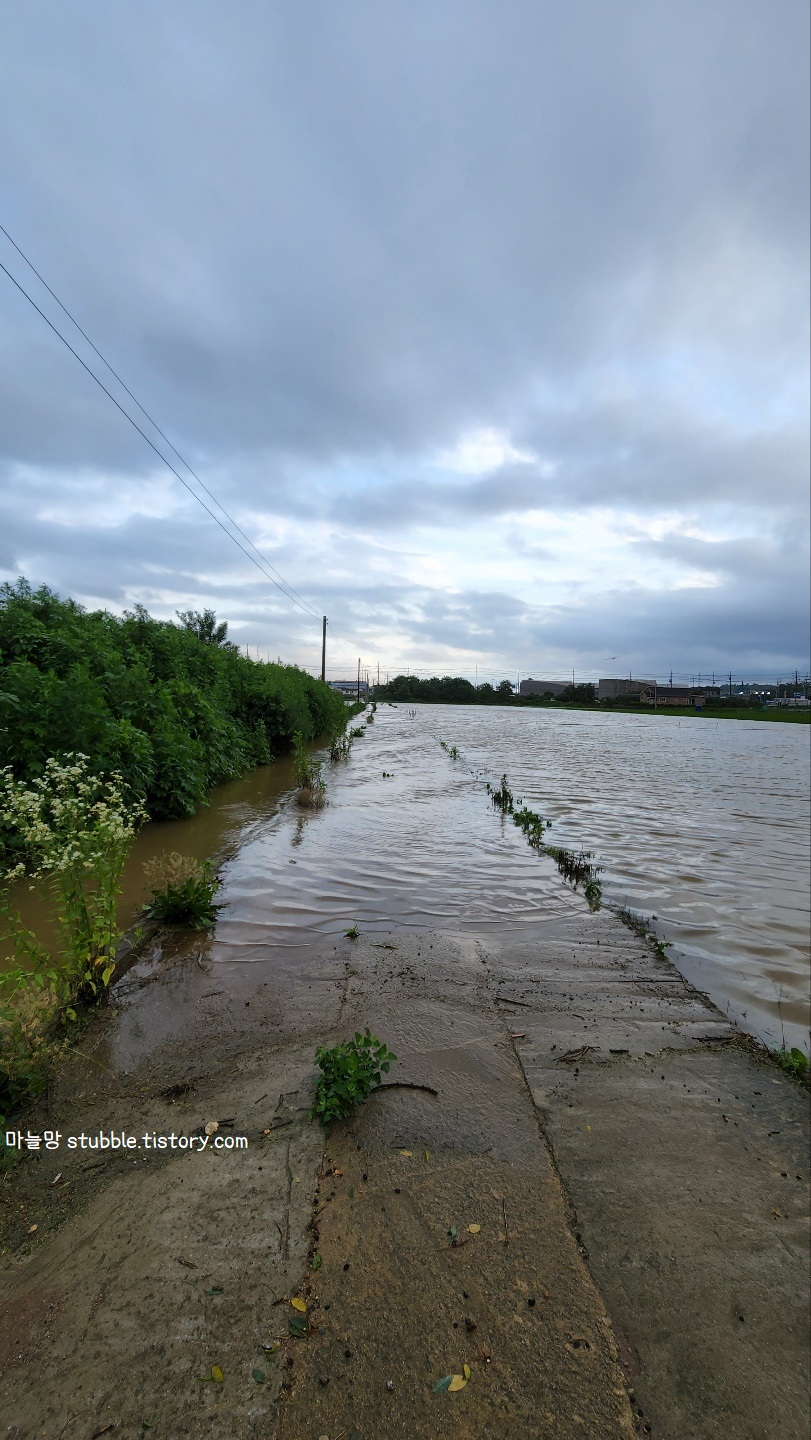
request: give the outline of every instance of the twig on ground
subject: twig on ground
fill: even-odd
[[[385,1082],[375,1087],[369,1094],[373,1094],[383,1089],[390,1088],[405,1088],[424,1091],[438,1097],[438,1090],[430,1086],[416,1082],[402,1081],[393,1081],[391,1082]]]

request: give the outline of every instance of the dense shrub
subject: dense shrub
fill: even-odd
[[[296,732],[306,741],[344,728],[346,712],[342,698],[296,667],[251,661],[226,639],[226,627],[209,612],[183,615],[181,624],[154,620],[141,606],[119,618],[102,611],[90,612],[43,586],[36,590],[22,580],[0,586],[0,766],[10,765],[16,778],[31,780],[44,773],[47,760],[74,752],[87,756],[97,773],[119,772],[128,789],[143,799],[152,818],[169,818],[191,813],[203,803],[207,789],[291,749]]]

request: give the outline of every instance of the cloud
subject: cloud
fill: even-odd
[[[4,133],[5,224],[198,473],[313,607],[340,617],[351,652],[377,647],[393,661],[441,654],[521,661],[528,643],[597,667],[618,645],[589,635],[626,629],[653,674],[666,650],[700,654],[712,629],[732,658],[807,656],[806,582],[794,552],[807,527],[808,247],[807,6],[784,5],[779,22],[756,0],[671,5],[585,0],[555,10],[523,0],[492,6],[466,0],[392,8],[351,0],[318,14],[248,0],[228,14],[214,1],[147,0],[135,9],[42,0],[5,16],[0,101]],[[174,479],[1,273],[0,462],[7,521],[0,564],[116,607],[144,597],[165,610],[213,602],[258,643],[310,660],[309,621],[280,600]],[[2,235],[0,257],[126,406],[132,404]]]

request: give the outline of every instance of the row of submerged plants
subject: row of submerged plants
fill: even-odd
[[[562,847],[547,844],[544,840],[545,831],[553,824],[551,820],[531,810],[522,802],[517,803],[505,773],[496,787],[487,781],[487,789],[492,805],[504,815],[510,815],[515,825],[521,829],[530,847],[547,855],[554,860],[561,875],[576,889],[582,885],[585,898],[592,909],[599,908],[602,895],[602,887],[598,877],[602,867],[593,864],[593,853],[584,851],[574,852]],[[440,742],[453,759],[459,755],[455,747],[450,747]]]
[[[565,848],[544,843],[544,833],[552,824],[551,820],[531,810],[523,803],[518,810],[506,774],[501,777],[498,787],[493,787],[488,781],[487,788],[493,806],[505,815],[511,815],[515,825],[519,827],[532,847],[553,859],[561,875],[576,889],[582,887],[584,896],[592,910],[599,908],[602,896],[602,887],[598,877],[602,867],[594,864],[593,852],[583,851],[575,852]]]

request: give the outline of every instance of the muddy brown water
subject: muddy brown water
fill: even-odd
[[[280,761],[212,792],[209,806],[190,819],[144,827],[124,873],[121,919],[129,925],[147,897],[143,863],[164,850],[222,860],[222,911],[214,935],[202,941],[208,973],[227,985],[265,965],[281,974],[313,949],[354,924],[377,931],[431,928],[467,933],[519,932],[526,939],[549,918],[584,908],[584,901],[562,881],[552,861],[531,851],[519,830],[490,806],[485,784],[507,774],[516,798],[552,820],[549,843],[592,851],[603,870],[604,900],[650,918],[681,971],[733,1018],[772,1046],[785,1042],[809,1049],[809,971],[808,732],[800,726],[581,712],[382,705],[348,761],[325,766],[329,799],[322,811],[306,811],[295,805],[290,761]],[[20,891],[24,915],[46,934],[42,897]],[[460,749],[456,760],[440,748],[439,739]]]

